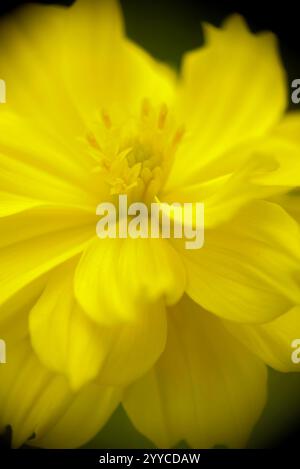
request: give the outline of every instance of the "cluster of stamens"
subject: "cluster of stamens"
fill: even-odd
[[[95,132],[88,132],[86,136],[92,155],[96,162],[95,171],[100,173],[108,187],[111,195],[126,194],[133,201],[143,201],[148,204],[158,195],[170,171],[176,151],[184,133],[183,127],[176,127],[169,113],[167,106],[163,104],[158,108],[152,107],[150,102],[145,99],[142,103],[138,117],[116,122],[107,111],[102,110]]]

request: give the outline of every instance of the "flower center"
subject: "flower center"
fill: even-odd
[[[177,127],[165,104],[154,108],[146,98],[142,103],[139,115],[134,117],[126,118],[119,115],[114,115],[103,110],[97,120],[94,130],[87,133],[86,139],[89,145],[89,151],[96,162],[95,171],[102,175],[111,196],[123,194],[128,196],[129,201],[142,201],[150,204],[159,193],[170,171],[176,151],[184,133],[183,127]]]

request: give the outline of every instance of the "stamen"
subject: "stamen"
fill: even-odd
[[[173,146],[176,147],[178,146],[182,139],[185,133],[185,128],[186,127],[182,126],[178,128],[174,136],[173,141]]]
[[[173,163],[177,148],[183,137],[185,130],[184,126],[176,128],[167,106],[164,102],[158,107],[152,105],[151,101],[146,98],[140,103],[140,114],[125,122],[116,115],[114,124],[109,113],[103,108],[98,114],[97,127],[94,123],[91,131],[87,132],[84,139],[89,145],[89,153],[96,162],[93,172],[99,174],[108,186],[111,195],[128,194],[132,200],[146,200],[149,204],[159,192],[165,181]]]
[[[111,119],[108,113],[106,113],[108,112],[104,110],[103,109],[101,114],[103,122],[105,126],[108,130],[111,128],[112,122],[111,124]]]
[[[142,117],[148,117],[150,113],[151,108],[149,100],[146,98],[142,100],[141,111]]]
[[[152,172],[149,168],[145,167],[144,166],[141,172],[141,177],[145,183],[147,183],[151,180],[152,176]]]
[[[87,132],[86,137],[87,140],[90,145],[94,148],[101,151],[101,149],[96,139],[96,138],[92,132]]]
[[[158,121],[158,128],[161,130],[163,130],[164,127],[166,122],[168,112],[168,108],[167,108],[166,104],[162,104],[159,114]]]

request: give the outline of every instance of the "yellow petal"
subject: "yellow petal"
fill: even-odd
[[[299,147],[300,145],[300,112],[293,111],[295,112],[290,112],[281,120],[272,133],[272,134],[282,138],[283,139],[293,143]]]
[[[0,305],[0,330],[5,329],[6,334],[9,334],[13,341],[15,337],[25,337],[28,331],[28,314],[31,309],[43,291],[47,282],[48,274],[44,274],[33,281],[18,291],[6,301]],[[19,334],[15,334],[18,329]]]
[[[170,202],[176,201],[183,202],[205,202],[206,227],[212,227],[231,218],[240,209],[252,200],[264,198],[283,194],[289,190],[300,186],[300,142],[297,138],[297,132],[300,128],[300,118],[298,114],[288,114],[274,129],[263,137],[247,141],[222,155],[222,159],[215,159],[198,173],[194,173],[189,181],[183,182],[179,177],[176,181],[171,175],[165,186],[160,199]],[[195,146],[195,159],[197,159],[197,146]],[[181,171],[184,175],[184,166]]]
[[[168,101],[173,95],[173,79],[154,60],[124,37],[122,15],[117,0],[77,0],[71,7],[43,6],[31,6],[24,8],[10,19],[2,21],[0,37],[0,68],[9,90],[9,109],[20,111],[57,139],[62,132],[71,139],[82,135],[87,118],[92,121],[96,110],[116,105],[130,110],[140,104],[143,98],[153,96],[160,101]],[[51,41],[48,37],[55,37],[55,47]],[[17,78],[22,75],[22,83]]]
[[[166,322],[165,311],[161,302],[156,304],[154,308],[140,310],[135,322],[126,326],[116,327],[100,327],[98,323],[93,322],[81,309],[74,299],[73,288],[73,282],[75,263],[72,261],[55,270],[50,276],[47,286],[40,298],[34,306],[30,314],[30,330],[33,347],[43,364],[53,370],[66,375],[73,390],[78,390],[86,383],[96,378],[100,384],[124,385],[140,376],[152,366],[164,348],[166,335]]]
[[[187,272],[187,284],[186,291],[194,300],[206,309],[224,318],[234,321],[252,323],[266,322],[285,312],[299,302],[300,289],[298,280],[299,272],[300,238],[298,225],[280,206],[262,201],[257,201],[245,209],[229,222],[215,229],[206,231],[204,247],[198,250],[186,250],[181,240],[174,240],[173,244],[181,251]]]
[[[163,298],[167,304],[174,304],[183,294],[185,283],[185,274],[181,260],[175,250],[167,240],[150,238],[144,239],[121,238],[111,239],[100,239],[96,238],[88,247],[81,259],[75,277],[75,294],[82,307],[92,319],[102,324],[115,325],[136,319],[137,314],[141,314],[140,309]]]
[[[60,142],[24,117],[8,112],[1,112],[0,117],[1,134],[0,139],[0,183],[2,191],[21,197],[26,197],[41,202],[46,202],[58,205],[77,206],[94,211],[94,207],[99,203],[100,192],[93,175],[92,171],[94,163],[88,152],[88,148],[76,142],[77,134],[73,135],[70,140],[64,132],[64,139]]]
[[[292,113],[288,113],[274,129],[269,139],[258,147],[258,151],[263,152],[268,152],[270,155],[274,155],[279,164],[277,171],[268,175],[262,179],[263,183],[270,185],[284,185],[288,187],[300,186],[300,112],[294,112]]]
[[[205,168],[214,161],[218,160],[219,169],[229,166],[224,154],[243,143],[262,136],[277,123],[286,106],[286,83],[285,74],[279,58],[275,37],[270,33],[251,34],[241,17],[234,15],[227,20],[221,30],[205,24],[204,30],[206,39],[206,46],[186,55],[183,65],[181,92],[179,94],[179,116],[184,114],[187,131],[186,145],[182,145],[177,155],[171,178],[174,183],[180,181],[184,184],[191,179],[196,180],[205,174]]]
[[[36,128],[42,129],[58,141],[62,142],[61,134],[62,130],[67,138],[73,138],[81,133],[82,121],[66,91],[65,85],[62,78],[62,49],[64,42],[64,24],[66,20],[67,9],[55,6],[29,5],[18,10],[13,14],[1,19],[0,38],[0,65],[2,77],[6,82],[8,92],[6,105],[0,108],[0,114],[8,110],[22,115],[35,124]],[[55,36],[55,46],[49,38]],[[22,80],[18,79],[22,75]]]
[[[224,325],[239,340],[267,364],[275,369],[283,372],[300,371],[300,367],[298,363],[294,363],[292,359],[292,354],[295,349],[293,345],[293,341],[300,338],[300,307],[296,306],[286,313],[272,321],[265,324],[252,326],[248,325],[238,325],[224,320]]]
[[[133,110],[139,109],[144,98],[155,98],[158,102],[169,101],[173,98],[174,87],[171,75],[166,73],[147,53],[124,38],[122,14],[119,7],[119,3],[115,0],[78,0],[71,8],[67,16],[65,26],[66,44],[63,51],[66,58],[63,63],[64,68],[63,72],[68,90],[80,112],[85,112],[88,116],[90,111],[99,108],[111,109],[115,107],[127,111],[132,115]]]
[[[101,384],[109,384],[119,386],[127,385],[139,378],[152,367],[164,349],[167,335],[167,319],[164,305],[162,301],[159,301],[154,304],[149,305],[140,310],[135,321],[114,329],[102,329],[104,335],[110,337],[106,351],[106,358],[99,374],[98,382]]]
[[[204,203],[205,213],[205,225],[206,229],[215,227],[220,224],[229,220],[242,208],[254,200],[265,198],[278,193],[282,193],[286,188],[266,184],[266,180],[279,166],[275,158],[267,157],[265,153],[258,157],[253,155],[246,159],[244,163],[238,166],[234,172],[223,175],[207,181],[192,184],[188,184],[169,191],[166,186],[164,193],[160,196],[162,200],[169,203],[177,202],[182,203]],[[260,181],[264,178],[264,182]]]
[[[0,186],[6,191],[44,201],[70,205],[95,207],[101,199],[102,191],[99,176],[91,172],[95,163],[89,153],[88,146],[78,142],[97,124],[97,115],[104,111],[116,113],[121,121],[139,111],[144,98],[154,99],[160,105],[173,99],[174,88],[173,77],[143,51],[126,39],[123,34],[122,17],[118,3],[114,0],[78,0],[71,7],[29,6],[1,22],[0,41],[0,68],[9,90],[7,104],[0,109],[0,125],[3,131],[0,140]],[[48,38],[56,36],[55,47]],[[17,77],[22,76],[22,84]]]
[[[227,331],[221,321],[203,310],[190,300],[185,297],[170,313],[168,341],[164,352],[154,369],[130,387],[125,394],[123,402],[127,413],[138,430],[153,441],[159,447],[171,447],[183,439],[193,448],[204,448],[219,444],[223,444],[233,447],[244,446],[252,428],[259,416],[265,403],[266,385],[266,371],[263,364],[231,335]]]
[[[105,423],[117,405],[119,398],[119,392],[116,388],[88,385],[78,393],[72,393],[64,377],[49,372],[46,368],[42,366],[33,353],[28,340],[24,339],[16,343],[7,342],[7,364],[1,365],[0,374],[0,431],[4,430],[9,424],[12,428],[13,440],[13,446],[18,447],[25,442],[42,447],[69,448],[80,446],[92,438]],[[34,439],[29,440],[34,434]]]
[[[30,329],[33,346],[41,361],[48,367],[54,371],[66,374],[69,379],[72,389],[77,390],[84,384],[97,376],[103,359],[103,352],[100,344],[103,339],[101,332],[82,311],[74,300],[73,291],[73,283],[74,261],[57,269],[51,274],[46,288],[30,313]]]
[[[121,393],[118,389],[111,387],[104,387],[93,384],[90,384],[84,388],[71,399],[69,401],[69,405],[65,412],[57,420],[55,425],[35,440],[29,443],[38,447],[53,448],[76,448],[86,443],[94,437],[103,427],[109,419],[119,402]],[[45,401],[41,403],[41,407],[45,408],[45,402],[48,402],[54,395],[53,391],[49,389],[49,394],[45,397]]]
[[[300,222],[300,194],[299,189],[289,193],[272,198],[273,201],[281,205],[299,224]]]
[[[0,191],[0,218],[15,214],[21,212],[22,212],[34,207],[37,207],[42,204],[39,201],[24,197],[17,196],[13,194],[7,193],[9,192]]]
[[[0,281],[1,285],[0,296],[0,304],[6,301],[21,289],[59,264],[81,252],[93,234],[94,230],[90,215],[80,211],[38,207],[18,214],[14,216],[2,218],[0,224],[1,233],[0,246]]]

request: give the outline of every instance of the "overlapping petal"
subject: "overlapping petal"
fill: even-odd
[[[286,100],[285,74],[281,65],[277,45],[274,37],[268,33],[252,34],[239,16],[235,15],[228,19],[220,29],[205,25],[207,44],[198,51],[188,54],[183,64],[183,76],[179,92],[179,116],[185,115],[187,132],[179,148],[169,177],[160,198],[169,202],[179,201],[206,202],[206,227],[211,227],[230,219],[236,212],[250,201],[286,191],[288,187],[299,185],[299,158],[300,146],[296,136],[300,120],[297,114],[282,118]],[[272,96],[270,96],[269,80],[272,76]],[[251,83],[247,80],[251,69]]]
[[[13,296],[21,289],[46,273],[56,266],[82,252],[94,233],[94,217],[80,210],[69,210],[44,206],[34,208],[21,212],[17,215],[1,218],[0,261],[0,280],[1,284],[0,303],[3,303]]]
[[[101,186],[93,173],[94,162],[88,153],[88,147],[81,144],[77,140],[78,135],[74,135],[71,139],[59,142],[25,117],[7,111],[0,113],[0,126],[1,130],[0,141],[0,178],[1,190],[8,195],[0,199],[1,205],[9,201],[8,196],[14,197],[27,198],[41,204],[46,203],[57,206],[76,207],[93,211],[103,193]]]
[[[50,372],[47,368],[43,367],[32,351],[29,340],[25,338],[16,342],[11,342],[4,332],[4,337],[7,341],[7,349],[9,353],[8,362],[0,369],[0,429],[1,433],[9,425],[12,429],[12,443],[15,448],[27,442],[41,447],[68,448],[78,447],[90,439],[107,420],[117,405],[120,398],[120,391],[112,387],[103,387],[93,384],[87,386],[78,393],[73,393],[64,377]]]
[[[65,264],[51,273],[47,286],[40,298],[34,306],[30,314],[30,329],[33,346],[38,356],[44,364],[52,370],[66,375],[72,388],[76,390],[80,388],[87,382],[97,379],[97,383],[123,386],[139,377],[151,367],[163,350],[166,339],[166,316],[164,306],[161,302],[146,307],[140,311],[134,323],[113,327],[104,327],[91,320],[77,303],[74,297],[73,288],[74,273],[76,262],[72,261]]]
[[[169,187],[177,187],[194,181],[199,182],[210,178],[211,170],[210,165],[214,167],[215,177],[232,172],[236,164],[236,159],[224,157],[235,147],[262,136],[276,124],[281,117],[286,105],[285,73],[280,61],[275,37],[270,33],[251,34],[241,17],[234,15],[227,20],[221,30],[206,24],[204,30],[207,43],[201,49],[187,54],[183,62],[181,91],[179,91],[179,116],[184,115],[188,133],[185,144],[180,148],[169,182]]]
[[[262,362],[258,359],[228,333],[221,320],[203,310],[185,296],[181,302],[170,311],[168,340],[165,351],[153,370],[131,386],[125,395],[123,402],[126,410],[136,428],[154,442],[159,447],[171,447],[183,439],[193,448],[202,448],[211,447],[217,444],[223,444],[233,447],[243,446],[264,405],[266,390],[266,370]]]
[[[162,68],[145,52],[125,39],[123,29],[123,22],[118,2],[114,0],[78,0],[71,8],[52,6],[31,6],[21,10],[3,23],[0,40],[1,46],[1,70],[10,90],[10,107],[33,119],[36,124],[48,129],[50,135],[61,139],[62,132],[71,139],[80,136],[86,124],[86,119],[91,120],[96,110],[107,109],[107,105],[130,109],[140,105],[143,98],[155,96],[163,101],[173,99],[174,87],[172,74],[163,72]],[[56,46],[49,41],[49,37],[56,37]],[[25,92],[30,87],[32,93]],[[23,79],[19,81],[20,71]]]
[[[299,265],[300,245],[299,226],[280,206],[262,201],[257,201],[241,212],[232,220],[214,230],[207,230],[205,234],[205,246],[200,250],[186,250],[181,242],[173,240],[179,250],[180,249],[187,271],[187,292],[195,301],[208,310],[224,318],[239,322],[252,323],[266,322],[284,313],[299,302]]]
[[[291,310],[272,321],[265,324],[252,326],[227,322],[224,323],[230,332],[247,347],[267,364],[275,369],[284,372],[299,371],[299,364],[293,362],[292,357],[292,353],[295,349],[293,345],[294,340],[300,339],[300,306],[295,306]]]
[[[249,152],[249,159],[244,161],[242,165],[238,164],[236,170],[232,173],[217,177],[207,181],[184,186],[168,192],[167,189],[161,196],[162,200],[171,204],[175,202],[178,203],[203,203],[205,210],[205,229],[214,228],[223,223],[229,221],[242,209],[252,201],[269,197],[282,192],[287,189],[276,185],[270,185],[260,182],[266,179],[277,169],[279,165],[275,158],[263,154],[258,158]]]
[[[253,152],[259,157],[267,154],[275,159],[278,165],[276,170],[260,176],[256,181],[261,184],[271,186],[283,187],[285,191],[300,186],[300,141],[299,137],[300,131],[300,112],[290,112],[283,116],[281,120],[266,137],[252,146],[250,144],[248,151]]]
[[[79,303],[91,318],[101,324],[116,324],[134,321],[138,315],[143,315],[143,307],[155,306],[157,301],[164,299],[167,304],[173,304],[182,296],[185,286],[185,272],[181,259],[169,242],[163,239],[145,238],[132,239],[132,238],[123,239],[118,238],[95,239],[88,247],[82,257],[78,266],[75,277],[75,294]]]

